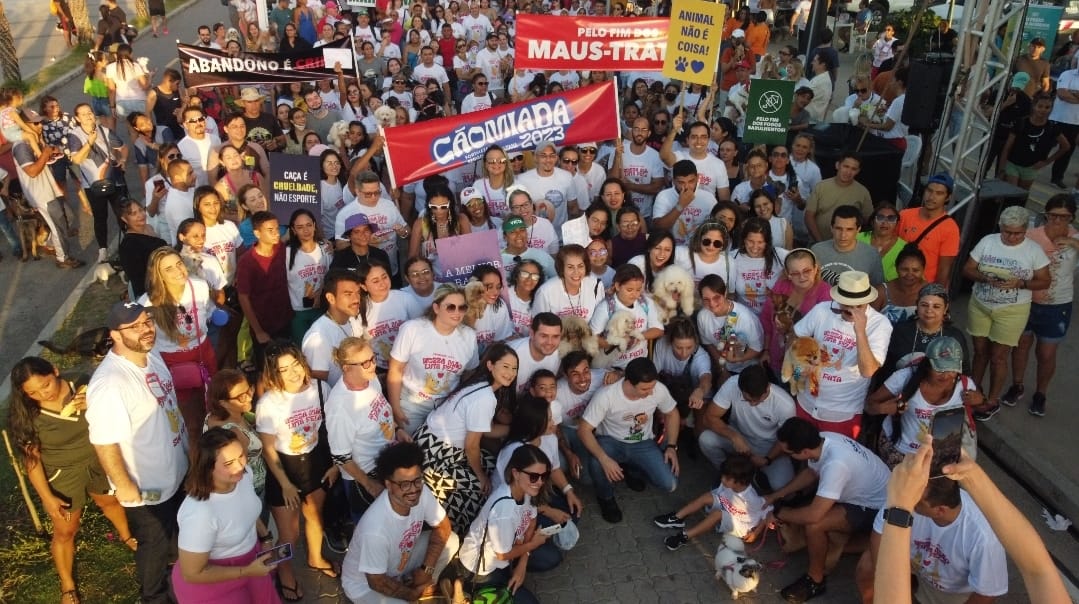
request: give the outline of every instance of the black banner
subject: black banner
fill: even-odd
[[[282,84],[337,78],[332,65],[326,65],[323,54],[324,48],[349,48],[349,39],[340,39],[318,48],[285,54],[279,53],[262,53],[242,52],[236,57],[229,56],[225,51],[177,43],[178,52],[185,85],[189,87],[206,87],[218,85],[269,84]]]

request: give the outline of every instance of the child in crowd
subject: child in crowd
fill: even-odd
[[[667,549],[674,551],[688,543],[691,538],[697,537],[714,528],[721,533],[729,533],[748,543],[755,541],[766,527],[765,520],[771,508],[757,492],[751,483],[756,469],[749,457],[742,454],[735,454],[728,457],[720,467],[720,486],[698,497],[675,512],[656,516],[653,523],[660,528],[676,528],[684,530],[663,539]],[[685,530],[685,518],[703,509],[707,516],[700,522]]]

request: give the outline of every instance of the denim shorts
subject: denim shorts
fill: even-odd
[[[1044,304],[1032,303],[1029,317],[1024,331],[1034,334],[1040,343],[1059,343],[1065,336],[1069,326],[1072,313],[1072,303],[1050,305]]]
[[[112,111],[110,106],[108,97],[90,97],[90,105],[95,116],[100,117],[112,117]]]

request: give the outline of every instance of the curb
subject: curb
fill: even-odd
[[[76,67],[70,71],[55,78],[52,82],[30,97],[25,100],[24,104],[37,103],[41,97],[48,94],[60,87],[65,85],[83,75],[85,71],[80,67]],[[201,0],[191,0],[179,6],[169,13],[167,17],[172,18],[186,11]],[[140,38],[152,30],[151,26],[148,25],[138,31]],[[35,77],[41,70],[30,75],[27,77]],[[0,388],[0,397],[4,396],[4,391]]]

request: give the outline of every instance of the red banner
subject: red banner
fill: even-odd
[[[662,71],[663,66],[670,18],[635,18],[579,16],[559,16],[519,14],[516,25],[514,67],[525,69],[558,70],[604,70]]]
[[[481,111],[382,129],[386,157],[394,187],[401,186],[479,159],[489,146],[496,144],[509,153],[531,150],[542,141],[550,140],[560,145],[614,139],[619,135],[617,95],[613,80],[600,84]]]

